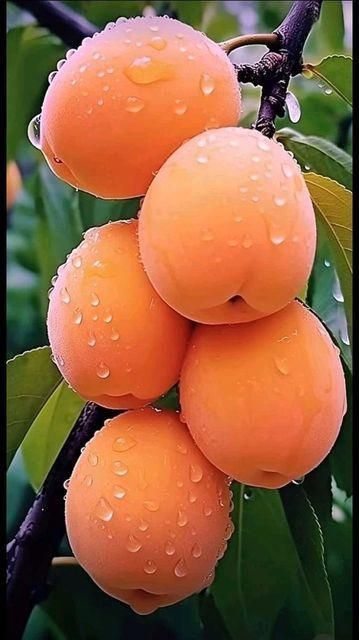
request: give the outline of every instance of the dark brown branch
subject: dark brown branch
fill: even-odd
[[[7,546],[7,640],[20,640],[33,607],[47,595],[47,576],[53,558],[65,533],[64,510],[64,480],[69,478],[82,449],[95,432],[103,426],[105,419],[111,417],[115,412],[101,408],[93,403],[88,403],[83,410],[67,440],[63,446],[42,488],[37,495],[14,539]]]
[[[240,65],[236,67],[239,82],[250,82],[255,85],[262,85],[261,101],[257,118],[254,127],[268,137],[273,137],[275,130],[275,118],[284,116],[286,95],[290,77],[300,73],[302,68],[302,54],[305,43],[313,25],[319,17],[322,0],[297,0],[292,5],[287,15],[281,24],[273,33],[279,37],[259,62],[253,65]]]
[[[13,0],[13,4],[27,11],[36,18],[40,25],[48,28],[51,32],[59,37],[63,42],[71,47],[78,47],[84,38],[92,36],[97,30],[96,26],[94,25],[85,18],[66,6],[62,2],[55,0]]]

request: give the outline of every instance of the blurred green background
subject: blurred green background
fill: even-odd
[[[87,194],[78,192],[61,182],[49,171],[41,153],[32,147],[27,138],[27,126],[31,118],[39,112],[47,85],[47,78],[67,49],[59,39],[38,25],[30,14],[7,2],[7,142],[8,160],[16,161],[22,176],[22,188],[7,216],[7,358],[48,343],[46,332],[46,313],[51,279],[68,254],[81,240],[82,233],[88,228],[115,219],[132,217],[137,212],[138,200],[120,202],[102,201]],[[100,592],[82,572],[72,568],[57,568],[51,578],[55,587],[44,608],[36,607],[25,635],[26,640],[128,639],[227,640],[229,635],[211,596],[195,597],[145,618],[134,615],[125,605],[115,602]],[[291,3],[286,1],[196,1],[146,2],[111,0],[70,0],[65,3],[102,28],[109,20],[154,12],[175,14],[178,18],[205,32],[217,42],[241,33],[270,32],[282,21]],[[325,525],[327,567],[333,595],[337,640],[352,639],[351,587],[352,505],[345,492],[333,484],[333,506]],[[298,76],[291,81],[290,89],[298,99],[301,107],[301,119],[294,125],[287,117],[277,121],[277,129],[288,127],[303,134],[324,137],[351,155],[352,149],[352,123],[350,107],[333,93],[328,95],[320,84]],[[343,303],[328,244],[320,237],[310,292],[310,303],[325,321],[339,342],[349,364],[350,355]],[[352,1],[324,1],[320,22],[315,25],[305,50],[304,61],[315,63],[330,54],[351,54],[352,32]],[[34,495],[28,480],[21,454],[17,454],[11,466],[8,478],[8,538],[15,533]],[[288,620],[297,620],[297,631],[285,622],[287,612],[281,613],[269,635],[258,635],[258,639],[293,640],[311,638],[298,628],[301,611],[293,612],[293,602],[288,602]],[[243,110],[241,126],[249,126],[254,123],[260,92],[249,84],[242,87]],[[231,55],[233,62],[255,62],[264,54],[264,46],[243,47]],[[63,554],[70,553],[65,540]]]

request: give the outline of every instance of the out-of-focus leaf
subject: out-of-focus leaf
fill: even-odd
[[[10,463],[35,419],[60,383],[62,375],[50,359],[50,347],[42,347],[17,356],[7,363],[7,467]]]
[[[207,7],[213,3],[206,0],[191,1],[185,0],[171,0],[171,9],[177,12],[178,19],[198,29],[201,27],[204,13]]]
[[[136,198],[129,200],[123,200],[119,201],[113,200],[102,200],[84,192],[78,192],[78,206],[82,222],[84,229],[105,224],[110,221],[114,221],[128,219],[132,218],[136,216],[140,207],[140,199]]]
[[[7,130],[7,153],[8,159],[14,158],[20,143],[26,136],[29,122],[34,115],[40,111],[41,105],[47,86],[47,78],[49,74],[56,66],[57,61],[61,58],[64,52],[64,47],[58,39],[39,27],[32,25],[24,27],[16,27],[8,32],[7,37],[7,111],[8,115]]]
[[[309,166],[311,171],[330,178],[337,181],[348,189],[352,189],[352,160],[351,156],[331,142],[322,138],[314,136],[304,136],[288,128],[277,131],[276,139],[285,146],[288,151],[292,152],[303,170]]]
[[[67,386],[66,382],[62,381],[55,390],[34,421],[22,444],[22,451],[26,469],[33,488],[37,491],[43,483],[69,433],[86,402]]]
[[[352,391],[352,374],[344,361],[343,364],[346,382],[347,406],[347,411],[344,417],[338,438],[330,454],[329,458],[332,472],[337,484],[339,488],[346,492],[347,496],[351,496],[353,492],[352,463],[353,434]]]
[[[352,193],[336,181],[313,173],[309,173],[304,175],[314,206],[317,218],[324,227],[334,256],[335,264],[344,298],[349,335],[351,334],[352,308]]]
[[[333,91],[343,99],[348,104],[352,107],[352,58],[348,56],[335,55],[325,57],[320,63],[315,65],[308,63],[304,66],[304,73],[305,77],[314,78],[318,79],[327,85],[327,91]]]
[[[208,36],[210,38],[216,42],[219,42],[234,36],[238,34],[239,25],[236,16],[221,9],[212,12],[208,20],[205,20],[205,14],[202,23],[202,28]]]
[[[323,48],[332,52],[341,53],[343,49],[344,33],[345,32],[344,27],[343,8],[341,0],[332,0],[329,2],[323,2],[320,18],[320,36]]]
[[[324,537],[328,528],[331,519],[332,497],[331,483],[332,485],[330,458],[327,456],[322,463],[306,476],[302,486],[305,493],[314,509],[319,521]]]
[[[8,542],[12,539],[31,505],[34,498],[34,493],[29,483],[20,449],[16,454],[7,472],[6,481],[6,532]]]

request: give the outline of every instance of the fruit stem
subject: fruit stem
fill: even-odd
[[[237,36],[226,41],[219,43],[219,46],[224,50],[227,55],[237,48],[249,45],[264,45],[270,47],[274,46],[277,42],[278,38],[277,34],[273,33],[267,34],[249,34],[245,35]]]

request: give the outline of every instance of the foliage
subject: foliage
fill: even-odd
[[[103,594],[79,567],[55,566],[51,572],[52,591],[46,602],[35,609],[25,634],[25,640],[91,638],[201,640],[307,640],[317,637],[334,638],[332,617],[334,612],[335,640],[351,639],[351,502],[352,484],[351,455],[352,440],[351,391],[351,199],[352,179],[351,142],[351,62],[344,41],[343,2],[324,2],[321,21],[316,25],[305,51],[305,73],[291,82],[291,89],[299,100],[303,116],[294,126],[286,115],[276,136],[300,164],[314,203],[318,222],[318,239],[315,263],[306,294],[306,301],[328,327],[341,350],[348,390],[348,409],[339,438],[328,458],[298,486],[293,485],[279,491],[259,490],[235,484],[233,521],[237,527],[210,590],[144,618],[134,615],[129,608]],[[9,2],[7,44],[8,111],[7,155],[18,162],[24,178],[23,191],[8,217],[7,286],[8,358],[23,352],[8,363],[8,537],[12,536],[33,499],[34,492],[44,480],[84,403],[62,380],[51,358],[47,344],[46,329],[47,293],[56,270],[89,227],[137,215],[139,201],[107,202],[75,191],[54,177],[40,156],[31,147],[26,133],[29,120],[40,111],[48,75],[65,52],[63,44]],[[176,11],[179,18],[207,32],[216,41],[249,31],[270,31],[282,21],[290,2],[189,2],[185,1],[143,2],[70,0],[67,4],[100,27],[120,16],[138,15],[150,3],[156,11]],[[254,121],[259,92],[247,85],[242,91],[244,102],[243,124],[248,127]],[[178,394],[175,387],[155,406],[178,407]],[[242,51],[233,54],[233,61],[241,60]],[[62,553],[71,555],[64,539]]]

